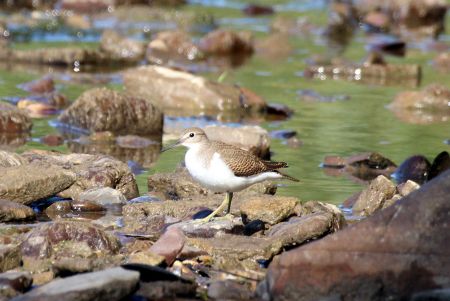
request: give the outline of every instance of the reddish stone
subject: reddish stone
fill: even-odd
[[[170,266],[174,262],[178,255],[182,250],[186,239],[182,231],[178,228],[172,227],[165,232],[153,245],[150,249],[150,251],[157,254],[165,257],[166,263]]]
[[[267,300],[317,300],[332,296],[341,300],[406,300],[416,292],[450,286],[450,224],[448,220],[450,205],[448,198],[450,191],[450,172],[448,171],[441,175],[386,209],[356,224],[316,242],[311,243],[303,247],[284,253],[272,262],[265,280],[261,283],[258,291],[261,298]]]

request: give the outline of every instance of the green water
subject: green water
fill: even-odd
[[[294,51],[289,57],[278,60],[271,60],[255,55],[243,66],[237,69],[228,71],[224,81],[250,88],[270,102],[285,104],[295,111],[290,119],[280,122],[266,122],[259,124],[268,130],[290,129],[297,131],[298,137],[304,144],[298,148],[289,148],[280,140],[272,139],[271,148],[273,154],[272,159],[285,161],[289,163],[288,173],[301,179],[300,183],[283,182],[278,190],[279,194],[296,196],[304,200],[320,200],[339,204],[354,192],[360,190],[362,186],[346,177],[330,177],[319,166],[326,155],[339,155],[346,156],[362,152],[378,151],[398,164],[413,154],[423,154],[431,160],[438,153],[450,147],[442,141],[450,138],[450,122],[443,122],[426,125],[411,124],[400,120],[386,107],[399,92],[412,89],[399,86],[384,86],[366,85],[353,81],[308,79],[299,75],[306,67],[305,59],[317,54],[327,54],[328,47],[317,42],[315,37],[289,37]],[[239,4],[247,1],[225,2],[226,7],[190,5],[182,9],[196,12],[201,11],[213,14],[222,26],[237,29],[248,29],[249,23],[263,29],[254,34],[259,38],[269,35],[264,30],[274,17],[248,18],[230,4]],[[430,64],[430,60],[437,54],[409,48],[406,58],[385,57],[389,63],[420,63],[423,69],[423,79],[419,89],[430,83],[439,83],[449,86],[450,74],[438,74]],[[0,97],[23,96],[28,94],[17,88],[17,84],[45,75],[35,71],[11,71],[0,68]],[[147,193],[146,182],[148,174],[172,171],[183,158],[184,149],[178,149],[163,154],[150,170],[137,177],[141,194]],[[353,61],[361,61],[366,55],[363,31],[359,31],[342,56]],[[309,89],[328,96],[339,95],[347,95],[350,99],[334,102],[306,102],[299,99],[298,90]],[[326,24],[326,11],[318,9],[288,9],[279,14],[288,17],[306,15],[314,23],[321,25]],[[72,100],[92,85],[69,84],[60,82],[57,87]],[[48,124],[48,119],[34,120],[32,138],[38,138],[49,133],[57,133],[57,130]],[[16,151],[20,152],[30,148],[53,149],[67,152],[68,148],[64,146],[52,148],[35,141],[30,141]],[[16,48],[36,48],[55,44],[46,41],[16,44]],[[221,73],[207,73],[206,77],[217,79]],[[274,3],[285,4],[289,1],[264,1],[264,3]],[[116,88],[121,89],[121,85],[110,85]],[[84,43],[90,47],[96,44]]]

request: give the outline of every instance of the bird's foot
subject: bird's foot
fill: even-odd
[[[200,219],[194,220],[195,223],[202,224],[207,223],[211,221],[215,221],[228,220],[232,221],[234,218],[235,217],[231,214],[229,213],[224,216],[219,217],[212,215],[210,215],[204,218]]]

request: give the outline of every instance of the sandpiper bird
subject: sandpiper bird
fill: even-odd
[[[262,160],[251,153],[234,146],[226,144],[222,142],[209,140],[203,129],[193,127],[185,130],[178,141],[172,145],[161,149],[164,151],[171,149],[177,146],[182,145],[189,148],[185,155],[185,164],[191,176],[203,186],[214,192],[226,192],[225,198],[221,205],[209,215],[200,221],[203,222],[208,222],[227,207],[227,214],[230,214],[231,203],[234,192],[240,191],[251,185],[265,180],[280,179],[288,179],[294,181],[300,181],[277,170],[288,166],[286,162],[274,162]]]

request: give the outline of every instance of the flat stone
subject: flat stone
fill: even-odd
[[[238,87],[210,81],[202,77],[185,72],[173,70],[168,68],[157,66],[144,66],[128,70],[124,75],[124,83],[126,90],[129,94],[147,99],[153,102],[165,112],[163,113],[178,116],[190,116],[193,114],[205,113],[212,114],[220,112],[239,112],[243,113],[248,112],[261,112],[266,106],[265,101],[260,97],[247,93],[242,89]]]
[[[401,199],[395,204],[364,220],[322,239],[282,254],[274,259],[270,265],[266,278],[258,287],[259,300],[319,300],[327,298],[335,298],[349,300],[361,300],[410,299],[413,294],[423,291],[450,287],[450,249],[445,247],[450,239],[449,207],[448,196],[450,192],[450,171],[447,171],[424,185],[418,190]]]
[[[241,205],[240,209],[241,213],[244,223],[246,223],[255,220],[260,220],[271,225],[276,224],[295,214],[294,209],[299,200],[295,198],[291,197],[271,196],[259,196],[247,200]]]
[[[148,251],[142,251],[133,253],[129,255],[127,259],[127,263],[142,264],[149,265],[158,266],[165,262],[165,257],[161,255],[155,253],[151,251],[147,250]]]
[[[78,196],[78,201],[82,202],[87,201],[95,203],[101,206],[107,206],[105,207],[112,206],[123,205],[127,203],[127,200],[123,194],[119,191],[115,189],[108,187],[102,187],[100,188],[92,188],[84,191]]]
[[[383,176],[379,176],[369,184],[369,185],[361,194],[358,198],[353,207],[353,213],[356,215],[368,216],[371,215],[378,210],[382,208],[385,201],[391,199],[394,195],[396,191],[396,187],[390,180]]]
[[[174,262],[176,258],[183,248],[186,239],[183,233],[179,229],[175,228],[168,229],[155,243],[154,243],[150,249],[150,251],[156,254],[164,257],[167,264],[169,266]]]
[[[82,274],[55,280],[47,284],[37,288],[21,296],[12,299],[16,301],[27,300],[47,300],[51,301],[62,300],[75,300],[79,301],[98,300],[112,301],[116,300],[118,301],[132,294],[137,288],[140,276],[139,272],[131,271],[118,267],[101,271]]]
[[[20,247],[17,245],[0,245],[0,272],[4,272],[15,268],[21,265],[21,256]]]
[[[59,196],[66,198],[77,199],[81,192],[94,187],[110,187],[116,189],[122,193],[127,199],[131,199],[139,195],[138,189],[135,177],[127,165],[127,164],[108,156],[102,155],[76,154],[60,154],[52,152],[35,150],[26,152],[22,155],[30,162],[39,161],[47,162],[53,165],[59,166],[76,174],[75,182],[65,190],[60,192]]]
[[[0,221],[3,222],[16,221],[29,220],[34,219],[36,215],[33,210],[29,207],[18,203],[5,200],[0,200]]]
[[[12,201],[24,204],[29,204],[36,200],[52,196],[62,191],[70,186],[75,182],[76,176],[73,172],[69,171],[57,166],[49,164],[36,162],[31,164],[22,165],[5,168],[0,175],[0,197]]]
[[[147,98],[134,97],[127,93],[120,93],[116,91],[105,88],[95,88],[84,92],[59,117],[59,121],[94,132],[109,131],[116,134],[133,134],[145,136],[149,136],[156,135],[161,138],[163,120],[163,116],[160,110]]]

